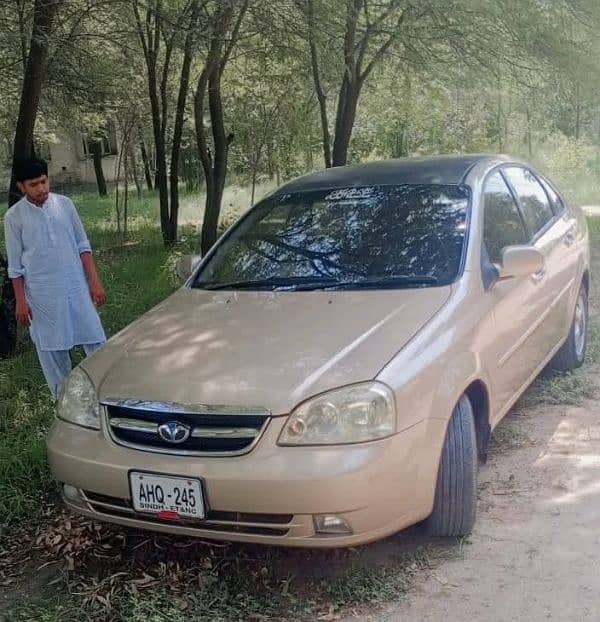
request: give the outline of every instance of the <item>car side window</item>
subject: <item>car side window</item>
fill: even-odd
[[[484,188],[484,230],[483,234],[484,242],[490,261],[496,263],[500,263],[502,250],[508,246],[528,243],[528,237],[516,203],[503,177],[499,172],[494,172],[486,181]]]
[[[564,210],[564,204],[562,200],[559,196],[545,180],[540,178],[540,181],[546,191],[549,198],[552,209],[555,215],[561,214]]]
[[[554,216],[548,197],[542,186],[532,172],[526,169],[519,167],[508,167],[503,171],[515,190],[522,208],[525,221],[532,236],[535,236]]]

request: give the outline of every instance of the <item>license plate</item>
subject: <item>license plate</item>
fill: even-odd
[[[129,477],[133,506],[136,511],[161,515],[160,517],[168,519],[186,518],[203,519],[205,514],[203,497],[201,484],[199,480],[190,478],[169,476],[138,472],[130,472]]]

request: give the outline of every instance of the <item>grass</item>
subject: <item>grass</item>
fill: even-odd
[[[525,408],[546,405],[570,405],[579,406],[587,399],[593,399],[599,396],[597,383],[590,381],[590,367],[600,362],[600,324],[596,317],[592,316],[590,320],[586,363],[582,368],[569,373],[558,374],[547,371],[539,377],[521,399],[518,405]]]
[[[403,544],[397,541],[386,543],[386,557],[375,561],[372,547],[339,551],[288,550],[240,545],[210,545],[196,540],[140,533],[113,527],[103,527],[71,572],[59,574],[55,588],[28,599],[11,609],[6,621],[44,620],[66,622],[89,620],[96,622],[183,622],[191,619],[197,622],[267,621],[297,618],[304,620],[335,620],[343,610],[356,609],[365,613],[380,603],[398,599],[404,596],[417,570],[434,568],[441,560],[460,556],[463,552],[454,539],[434,546],[417,545],[408,536]],[[94,554],[99,551],[103,554],[102,564],[93,564]]]
[[[494,429],[489,450],[490,454],[497,453],[511,449],[517,449],[531,444],[532,440],[528,435],[524,433],[519,424],[511,417],[507,417]]]

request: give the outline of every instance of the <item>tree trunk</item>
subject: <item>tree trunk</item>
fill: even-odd
[[[123,213],[123,242],[127,241],[128,237],[128,204],[129,182],[129,166],[128,168],[129,159],[127,156],[127,151],[125,151],[124,160],[124,190]]]
[[[249,0],[242,0],[236,19],[233,21],[235,3],[217,3],[219,7],[215,16],[207,60],[198,80],[194,103],[194,116],[198,149],[206,181],[206,201],[204,218],[201,235],[201,251],[204,255],[217,239],[217,231],[226,176],[229,146],[233,138],[233,134],[226,135],[222,100],[220,91],[222,74],[227,64],[234,46],[238,39],[241,25],[248,7]],[[207,93],[211,124],[213,154],[210,148],[204,121],[205,101]]]
[[[224,122],[224,116],[220,90],[221,82],[221,70],[217,67],[211,74],[208,81],[208,93],[210,116],[212,123],[212,127],[214,151],[214,162],[210,173],[212,189],[209,191],[207,178],[207,197],[205,214],[201,237],[201,251],[204,256],[217,240],[217,232],[226,177],[229,145],[234,136],[226,136]]]
[[[16,344],[16,337],[17,333],[15,315],[15,303],[14,294],[11,281],[8,277],[7,267],[7,262],[0,253],[0,359],[13,355]]]
[[[102,166],[102,156],[101,141],[97,140],[92,140],[89,144],[90,151],[92,155],[93,162],[99,195],[102,197],[107,196],[107,187]]]
[[[184,116],[189,86],[189,81],[193,47],[193,40],[200,7],[200,1],[196,0],[192,5],[190,21],[184,45],[184,55],[182,65],[179,90],[175,116],[170,167],[170,207],[169,230],[169,243],[177,242],[178,226],[179,198],[179,170],[181,145],[184,122]]]
[[[207,186],[207,195],[205,209],[205,215],[201,235],[201,252],[204,256],[216,242],[218,235],[218,225],[220,216],[222,199],[224,191],[225,173],[214,175],[214,179],[211,183],[211,190],[209,191]]]
[[[312,74],[319,106],[321,126],[322,128],[322,143],[325,165],[326,169],[332,167],[331,144],[331,139],[327,114],[327,105],[325,93],[323,89],[319,68],[317,48],[315,38],[315,20],[313,0],[307,0],[307,14],[309,33],[309,44],[311,59]]]
[[[133,2],[133,7],[138,34],[143,48],[147,72],[147,84],[150,103],[155,151],[156,170],[155,175],[155,187],[159,192],[159,204],[161,231],[165,245],[169,245],[169,195],[168,188],[165,137],[166,117],[167,112],[164,103],[166,96],[167,81],[170,58],[170,50],[166,51],[162,69],[163,79],[160,85],[160,95],[163,101],[163,106],[159,97],[159,82],[157,74],[157,62],[162,31],[162,17],[159,10],[160,2],[156,1],[154,7],[146,5],[146,18],[143,26],[137,2]]]
[[[143,163],[145,178],[148,190],[152,190],[153,186],[150,165],[145,145],[143,139],[140,142],[140,151]]]
[[[220,202],[221,198],[217,190],[215,181],[212,177],[209,182],[207,178],[205,210],[203,224],[201,234],[201,252],[204,256],[215,242],[217,237],[218,221],[220,209]]]
[[[159,193],[159,200],[161,231],[165,245],[170,245],[169,218],[169,200],[165,140],[161,125],[158,98],[156,92],[156,76],[152,74],[149,78],[149,86],[151,106],[153,118],[153,127],[155,140],[156,162],[156,167],[155,188],[157,188]]]
[[[575,120],[574,135],[576,140],[579,140],[580,136],[581,118],[581,111],[580,88],[578,83],[575,88]]]
[[[141,180],[139,174],[138,163],[133,146],[131,143],[128,146],[128,154],[130,166],[132,173],[132,177],[136,187],[136,192],[138,201],[142,200],[142,185]]]
[[[120,193],[120,186],[121,174],[123,151],[123,140],[120,148],[117,163],[115,185],[115,205],[117,224],[117,232],[121,235],[121,216]]]
[[[345,75],[339,96],[334,139],[332,161],[332,166],[343,166],[347,164],[349,146],[355,121],[361,85],[359,80],[351,82]]]
[[[253,167],[252,176],[252,183],[251,194],[250,206],[251,208],[254,204],[255,200],[255,194],[257,178],[257,167],[256,162]]]
[[[531,159],[533,155],[532,144],[531,121],[530,108],[526,103],[526,118],[527,122],[526,137],[528,149],[528,155]]]
[[[28,43],[26,31],[27,27],[27,22],[25,0],[17,1],[19,28],[19,33],[21,52],[21,59],[23,67],[23,73],[25,73],[27,65],[28,47]]]
[[[52,25],[60,4],[62,0],[35,0],[33,16],[33,27],[29,52],[26,65],[17,120],[13,151],[13,166],[9,194],[9,206],[20,199],[20,194],[17,189],[14,173],[16,161],[21,158],[33,156],[34,152],[33,142],[35,125],[48,56],[49,46],[49,37],[52,31]]]

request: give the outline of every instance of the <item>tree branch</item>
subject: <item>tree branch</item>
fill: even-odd
[[[231,53],[237,42],[242,22],[249,5],[249,0],[243,0],[242,5],[234,26],[229,44],[226,46],[220,66],[220,72],[223,73],[225,67],[229,60]]]
[[[401,14],[398,20],[396,27],[385,42],[377,51],[365,69],[359,75],[360,82],[363,82],[369,75],[377,63],[379,63],[388,51],[391,46],[399,39],[401,33],[402,25],[405,20],[408,11],[405,9]]]

